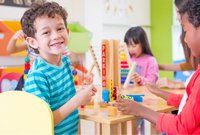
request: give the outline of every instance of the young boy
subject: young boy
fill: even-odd
[[[164,132],[168,134],[200,134],[200,111],[199,113],[200,107],[200,66],[197,70],[193,75],[186,89],[187,95],[187,99],[181,111],[178,115],[167,114],[161,113],[156,112],[133,101],[127,100],[121,100],[115,104],[122,113],[127,114],[133,114],[137,116],[140,116],[146,119],[155,124],[158,130]],[[200,57],[200,30],[200,0],[189,0],[183,7],[182,18],[181,23],[182,21],[183,28],[186,33],[185,40],[187,44],[191,50],[193,56]],[[162,97],[167,100],[169,105],[179,106],[182,96],[182,95],[173,94],[159,90],[157,87],[149,86],[146,87],[153,93]]]
[[[63,52],[68,41],[68,31],[66,27],[67,12],[60,6],[54,2],[46,2],[48,3],[34,4],[26,11],[21,19],[21,23],[23,31],[26,35],[26,40],[28,44],[33,48],[39,50],[39,55],[35,60],[29,72],[28,77],[25,83],[24,91],[28,92],[37,96],[41,98],[48,103],[53,113],[55,125],[55,134],[77,134],[79,120],[77,107],[88,103],[93,95],[95,94],[96,90],[93,86],[86,87],[78,93],[76,94],[71,72],[69,59],[65,56],[62,55]]]

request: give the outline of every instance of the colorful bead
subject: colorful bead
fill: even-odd
[[[30,68],[30,64],[29,63],[25,63],[25,70],[29,70]]]
[[[77,71],[74,69],[72,72],[72,73],[74,76],[77,75]]]
[[[25,59],[25,63],[29,63],[30,62],[30,58],[29,57],[25,57],[24,61]]]
[[[28,74],[29,70],[24,70],[24,74]]]
[[[24,79],[25,81],[27,79],[27,75],[25,73],[23,77]]]

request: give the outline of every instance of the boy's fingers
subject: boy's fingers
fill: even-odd
[[[97,90],[94,86],[92,89],[93,92],[97,92]]]

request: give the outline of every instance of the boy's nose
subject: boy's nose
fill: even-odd
[[[60,37],[60,34],[57,32],[53,32],[52,35],[52,39],[56,39]]]

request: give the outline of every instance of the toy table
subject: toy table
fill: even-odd
[[[91,113],[86,113],[88,112],[84,109],[79,111],[80,117],[82,119],[91,121],[95,122],[95,134],[104,134],[108,135],[115,134],[127,134],[127,122],[130,121],[131,121],[132,125],[131,134],[136,134],[136,117],[132,115],[119,115],[111,117],[112,116],[107,116],[107,117],[100,115],[98,115],[98,113],[93,114]],[[166,103],[166,101],[154,95],[147,91],[145,91],[145,87],[136,87],[134,88],[128,89],[124,91],[122,91],[126,94],[144,94],[144,101],[141,103],[145,106],[159,112],[164,112],[168,113],[174,110],[176,110],[176,108],[172,106],[168,106]],[[174,90],[170,92],[181,93],[185,92],[183,91],[185,90]],[[100,126],[98,133],[97,130],[97,126]],[[98,88],[98,89],[102,90],[99,88]]]

